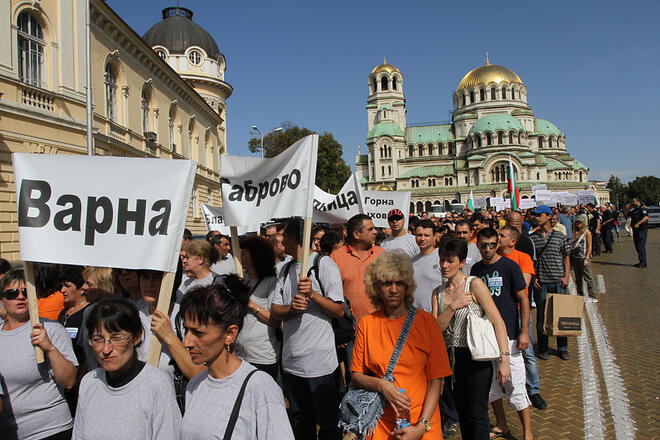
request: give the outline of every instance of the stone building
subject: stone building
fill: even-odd
[[[162,19],[142,38],[116,14],[104,0],[91,0],[91,67],[94,110],[94,154],[133,157],[150,157],[166,159],[193,159],[198,165],[187,225],[196,234],[206,232],[198,203],[220,204],[219,155],[226,152],[226,100],[233,90],[224,77],[225,59],[212,37],[192,20],[192,12],[182,8],[166,8]],[[0,39],[5,42],[0,48],[0,237],[2,257],[11,260],[19,259],[15,195],[11,152],[29,152],[39,154],[86,154],[86,70],[85,16],[86,0],[75,0],[62,2],[9,0],[0,4]],[[180,36],[180,41],[171,38],[174,34]]]
[[[406,101],[404,91],[404,78],[399,69],[385,61],[376,66],[368,77],[367,119],[368,123],[367,154],[358,154],[356,159],[357,171],[363,185],[367,189],[411,191],[411,213],[429,211],[432,205],[441,205],[448,208],[451,203],[466,203],[471,190],[475,197],[500,197],[506,195],[509,161],[511,156],[521,198],[532,197],[532,185],[546,184],[549,190],[574,192],[589,189],[594,190],[601,201],[609,200],[609,193],[602,182],[590,182],[588,168],[567,152],[565,134],[551,122],[536,117],[527,100],[527,87],[516,73],[505,67],[487,63],[466,74],[453,94],[452,120],[446,122],[408,123],[406,119]]]

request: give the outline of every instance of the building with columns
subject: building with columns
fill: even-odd
[[[192,159],[198,163],[187,225],[195,234],[207,231],[201,216],[200,203],[221,204],[219,173],[220,154],[226,153],[226,101],[233,89],[224,79],[226,61],[212,37],[192,20],[192,11],[179,7],[165,9],[161,19],[141,38],[104,0],[90,0],[94,145],[95,155],[176,159]],[[1,256],[9,260],[19,259],[15,193],[11,152],[26,152],[41,154],[86,154],[86,70],[85,15],[87,0],[51,1],[7,0],[0,5],[0,37],[5,43],[0,48],[0,228]]]
[[[603,182],[589,182],[589,169],[567,151],[565,134],[550,121],[537,118],[527,101],[527,87],[517,74],[504,66],[491,65],[487,58],[485,65],[473,69],[464,76],[453,95],[452,121],[421,123],[408,123],[406,119],[406,104],[403,75],[398,68],[386,62],[375,67],[368,77],[367,117],[368,123],[367,154],[357,154],[356,165],[363,187],[367,189],[412,191],[410,212],[417,214],[429,210],[434,204],[448,208],[451,203],[466,203],[471,190],[475,197],[500,197],[506,195],[509,160],[511,156],[521,198],[533,197],[531,187],[545,183],[550,190],[575,192],[581,190],[593,190],[601,202],[609,200],[609,193]]]

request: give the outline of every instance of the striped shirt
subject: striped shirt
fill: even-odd
[[[481,305],[471,301],[468,305],[456,310],[449,324],[443,334],[447,347],[468,347],[467,336],[468,314],[471,312],[480,317],[484,316],[485,312]],[[450,307],[444,303],[445,293],[445,282],[437,287],[438,295],[437,299],[440,312],[441,313]],[[470,282],[476,277],[468,277],[465,284],[465,292],[470,291]]]
[[[529,235],[535,245],[537,259],[535,263],[536,275],[541,283],[554,283],[558,282],[565,276],[564,265],[564,256],[569,255],[571,249],[570,244],[565,235],[558,231],[553,230],[546,234],[538,230]]]

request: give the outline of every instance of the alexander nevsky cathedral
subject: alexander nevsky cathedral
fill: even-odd
[[[565,134],[550,121],[537,118],[528,103],[526,86],[518,75],[507,67],[491,64],[486,58],[486,64],[469,71],[459,83],[453,95],[453,110],[450,122],[407,123],[403,75],[398,68],[386,62],[375,67],[368,77],[367,117],[368,121],[367,154],[358,154],[356,159],[357,171],[364,188],[371,190],[390,190],[411,191],[411,212],[418,214],[430,210],[431,205],[441,205],[448,208],[451,203],[466,203],[472,190],[475,198],[501,197],[506,195],[510,156],[522,199],[533,197],[532,186],[545,184],[548,190],[575,192],[582,190],[593,190],[599,198],[608,194],[602,182],[589,182],[589,169],[567,152]]]

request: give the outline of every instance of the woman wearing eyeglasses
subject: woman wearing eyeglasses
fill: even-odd
[[[94,352],[101,367],[89,372],[81,381],[73,434],[75,440],[92,439],[96,440],[135,439],[154,439],[162,440],[179,439],[181,415],[177,406],[172,382],[163,372],[139,360],[135,348],[140,345],[143,331],[137,308],[129,300],[114,298],[100,301],[91,312],[86,323],[89,336],[88,341]]]
[[[2,399],[2,411],[0,415],[0,439],[70,439],[73,424],[70,412],[63,393],[65,389],[71,388],[75,384],[77,363],[69,335],[62,325],[54,321],[42,320],[40,324],[30,325],[27,295],[23,271],[14,269],[5,274],[0,281],[1,301],[6,310],[6,319],[0,331],[0,370],[6,386],[2,391],[7,393]],[[43,350],[46,361],[37,365],[34,349],[36,345]]]
[[[235,342],[247,313],[250,291],[237,275],[226,275],[223,280],[223,286],[215,284],[190,290],[183,299],[177,321],[183,320],[185,330],[184,345],[189,351],[193,363],[206,365],[208,370],[194,377],[188,385],[186,395],[186,409],[181,428],[181,437],[187,440],[201,440],[223,438],[231,428],[231,412],[239,398],[241,388],[245,386],[237,417],[231,433],[234,439],[258,439],[289,440],[293,438],[281,389],[271,377],[238,357],[234,349]]]
[[[211,266],[219,259],[219,253],[208,241],[201,239],[194,239],[184,245],[183,249],[180,255],[183,266],[183,270],[188,277],[181,285],[179,292],[177,293],[179,302],[187,292],[195,287],[202,286],[212,285],[214,278],[218,275],[211,271]]]

